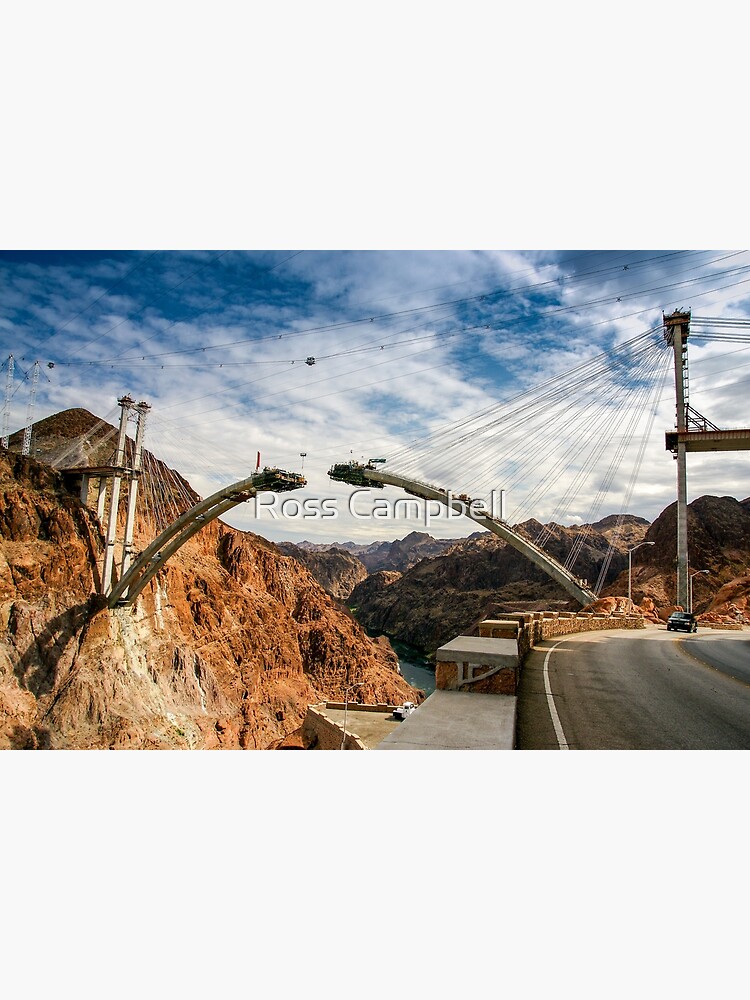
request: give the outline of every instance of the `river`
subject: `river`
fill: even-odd
[[[397,640],[389,636],[389,640],[398,657],[401,674],[411,685],[424,691],[426,696],[430,695],[436,688],[435,670],[426,655],[417,648]],[[383,633],[370,629],[365,626],[368,635],[374,638]],[[352,613],[356,619],[356,609],[351,608]]]
[[[435,690],[435,671],[426,656],[417,649],[399,641],[392,639],[390,641],[399,659],[400,671],[409,684],[424,691],[427,697]]]

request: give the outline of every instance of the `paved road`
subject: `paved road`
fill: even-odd
[[[634,632],[615,630],[548,640],[531,651],[522,671],[518,702],[517,749],[591,749],[750,749],[750,635],[746,632],[700,631],[694,635],[678,634],[656,626]]]

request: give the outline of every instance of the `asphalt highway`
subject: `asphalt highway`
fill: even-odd
[[[750,749],[750,631],[730,632],[700,629],[695,635],[668,631],[662,625],[631,632],[616,630],[590,633],[549,640],[532,649],[521,672],[516,739],[517,749],[695,749]]]

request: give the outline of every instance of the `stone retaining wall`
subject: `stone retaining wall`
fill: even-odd
[[[613,613],[609,615],[598,615],[586,612],[518,612],[507,614],[502,622],[503,627],[512,622],[517,622],[519,656],[521,663],[532,647],[539,642],[553,637],[609,629],[642,629],[646,627],[644,618],[639,614]],[[480,626],[480,636],[483,627],[487,623],[483,622]],[[490,622],[491,626],[500,623]]]

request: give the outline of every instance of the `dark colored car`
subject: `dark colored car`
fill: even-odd
[[[673,612],[667,621],[667,630],[683,631],[688,632],[697,632],[697,623],[694,615],[686,612]]]

